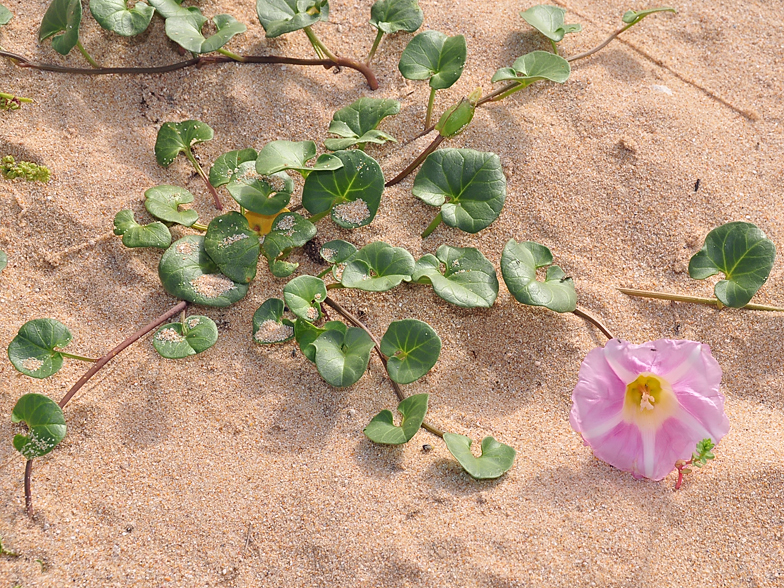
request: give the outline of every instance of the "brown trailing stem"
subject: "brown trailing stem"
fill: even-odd
[[[103,367],[110,361],[128,347],[141,338],[174,316],[185,310],[188,304],[186,301],[180,301],[178,304],[127,338],[108,353],[96,361],[89,371],[84,374],[71,388],[57,405],[62,409],[81,388]],[[26,510],[27,514],[31,516],[32,510],[31,477],[33,460],[27,460],[24,479]]]
[[[375,335],[356,317],[341,305],[331,298],[327,297],[323,302],[335,310],[350,322],[367,333],[373,341],[375,350],[389,376],[389,372],[387,366],[387,358],[382,352],[380,347],[381,343]],[[435,435],[443,438],[444,432],[428,423],[423,421],[421,427]],[[391,383],[398,398],[401,402],[406,398],[405,394],[399,384],[390,378]]]
[[[52,72],[85,75],[136,74],[157,74],[170,72],[191,67],[200,67],[211,64],[224,63],[285,64],[311,66],[321,66],[327,69],[345,67],[358,71],[364,75],[370,88],[375,91],[378,87],[378,82],[371,68],[364,64],[350,59],[337,57],[333,59],[304,59],[274,56],[241,56],[243,61],[239,61],[224,55],[207,55],[176,63],[163,66],[147,67],[120,67],[78,68],[33,62],[23,56],[0,49],[0,57],[9,58],[16,66]]]
[[[395,185],[400,182],[417,168],[440,144],[445,139],[440,133],[433,142],[408,166],[396,176],[385,184],[385,187],[389,187]]]
[[[604,325],[597,319],[583,310],[576,308],[572,313],[597,327],[608,339],[613,339],[614,337]]]

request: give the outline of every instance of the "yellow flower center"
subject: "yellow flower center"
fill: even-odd
[[[625,421],[634,422],[643,427],[656,428],[674,413],[677,409],[678,404],[670,384],[660,377],[644,371],[634,381],[627,385],[623,411]]]

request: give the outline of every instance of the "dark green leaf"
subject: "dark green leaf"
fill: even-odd
[[[546,51],[533,51],[517,59],[511,68],[500,68],[494,75],[491,82],[508,81],[520,82],[524,87],[540,80],[548,80],[558,83],[563,83],[569,78],[571,71],[569,62],[562,57]]]
[[[636,24],[648,15],[659,12],[667,12],[678,13],[674,8],[666,7],[660,7],[656,8],[638,11],[629,10],[623,15],[622,20],[625,24],[632,25]]]
[[[385,33],[390,34],[400,31],[412,33],[419,29],[423,22],[424,15],[418,4],[418,0],[377,0],[371,8],[371,14],[370,25]]]
[[[214,261],[221,273],[233,281],[243,284],[249,283],[256,275],[260,246],[258,235],[250,229],[246,218],[237,212],[231,212],[217,217],[209,223],[204,240],[204,247],[207,254]]]
[[[189,227],[193,225],[198,219],[198,213],[191,209],[179,211],[179,206],[193,202],[195,197],[185,188],[168,185],[159,185],[145,191],[145,207],[152,216],[166,222],[175,223]]]
[[[564,24],[564,17],[566,10],[559,7],[547,5],[538,5],[532,7],[525,11],[519,14],[526,22],[548,38],[555,42],[560,42],[563,38],[565,34],[579,32],[582,28],[580,24]]]
[[[248,161],[240,164],[228,183],[227,189],[233,198],[242,206],[248,210],[268,217],[281,211],[289,203],[294,187],[293,180],[284,172],[280,172],[270,175],[261,175],[256,170],[255,161]]]
[[[382,444],[397,445],[406,443],[416,434],[424,420],[427,411],[429,394],[417,394],[408,397],[398,404],[397,410],[402,416],[401,426],[394,426],[392,411],[383,410],[374,417],[363,431],[370,440],[376,443]]]
[[[166,33],[169,38],[185,49],[193,53],[200,54],[216,51],[222,47],[234,36],[245,32],[247,27],[230,15],[226,14],[217,15],[212,19],[215,26],[216,33],[207,38],[202,35],[201,30],[208,19],[200,14],[190,14],[186,16],[173,16],[166,19],[165,26]]]
[[[11,362],[18,371],[26,375],[40,379],[49,377],[61,369],[64,357],[56,350],[67,347],[72,339],[71,332],[64,324],[54,319],[45,318],[30,320],[22,326],[8,347],[8,355]]]
[[[1,272],[7,267],[8,261],[7,255],[4,251],[0,251],[0,272]]]
[[[414,270],[415,261],[412,255],[405,249],[392,246],[383,242],[373,242],[360,249],[351,259],[343,271],[341,279],[342,286],[368,291],[380,292],[389,290],[397,286],[403,281],[409,281]]]
[[[703,248],[691,258],[689,265],[689,275],[696,279],[704,279],[720,272],[724,273],[725,279],[717,283],[714,290],[716,297],[726,306],[737,308],[745,306],[759,289],[766,282],[774,263],[776,250],[773,242],[754,224],[743,222],[732,222],[714,229],[707,235]]]
[[[217,342],[218,332],[216,324],[209,317],[193,315],[186,318],[185,323],[172,323],[161,326],[152,338],[153,346],[162,357],[169,359],[179,359],[200,353],[211,347]]]
[[[246,295],[249,286],[234,281],[220,273],[218,267],[205,251],[204,244],[204,237],[189,235],[173,243],[161,258],[158,271],[162,283],[166,291],[179,299],[207,306],[225,307],[235,303]]]
[[[413,80],[429,80],[430,87],[436,89],[443,89],[451,87],[461,76],[466,62],[467,48],[464,35],[449,37],[439,31],[426,31],[417,35],[409,42],[402,55],[398,67],[403,77]]]
[[[478,307],[488,308],[493,305],[497,297],[499,286],[495,269],[480,251],[474,248],[459,248],[443,245],[438,248],[435,256],[428,254],[418,260],[412,275],[412,281],[432,284],[435,293],[446,301],[461,307],[469,308]]]
[[[259,153],[256,162],[256,171],[262,175],[271,175],[280,171],[289,170],[297,171],[305,177],[315,170],[336,170],[343,166],[342,161],[333,155],[325,154],[319,157],[312,168],[305,165],[309,160],[316,156],[316,144],[312,141],[295,142],[282,140],[267,143]]]
[[[239,165],[243,163],[251,161],[255,162],[258,155],[255,149],[249,148],[240,150],[231,151],[223,154],[216,159],[209,173],[209,182],[216,188],[226,184],[230,181],[232,175],[239,172]]]
[[[297,263],[292,263],[277,259],[269,261],[270,270],[274,277],[283,278],[290,276],[296,269],[300,265]]]
[[[329,5],[327,0],[257,0],[256,10],[259,20],[265,31],[267,37],[272,38],[310,26],[321,20],[328,21],[329,13]]]
[[[135,221],[133,211],[125,209],[118,212],[115,217],[114,222],[114,235],[122,235],[122,241],[125,246],[130,248],[145,247],[153,247],[165,249],[171,244],[171,234],[168,228],[162,222],[156,222],[146,225],[140,225]]]
[[[276,298],[272,298],[265,301],[256,311],[253,316],[253,339],[256,343],[263,344],[284,343],[294,338],[294,322],[286,318],[283,318],[284,304],[282,300]]]
[[[348,328],[345,324],[339,321],[329,321],[324,324],[322,328],[317,327],[310,322],[297,319],[294,325],[294,334],[301,351],[306,358],[314,364],[315,360],[316,349],[313,343],[319,336],[320,334],[329,330],[339,330],[344,336]]]
[[[13,409],[11,417],[12,423],[24,422],[28,426],[29,432],[27,436],[19,434],[15,435],[13,442],[14,448],[22,454],[28,460],[45,455],[54,449],[64,438],[66,434],[66,423],[62,410],[56,403],[46,396],[39,394],[24,394],[17,402]]]
[[[279,257],[286,254],[294,247],[301,247],[316,235],[316,227],[308,220],[296,213],[282,213],[274,219],[270,233],[264,237],[262,245],[262,252],[269,262],[272,273],[277,277],[287,277],[297,268],[299,264],[280,261]]]
[[[443,149],[430,154],[415,178],[413,194],[432,206],[440,206],[444,222],[448,225],[470,233],[475,233],[485,228],[493,222],[501,212],[506,196],[506,181],[498,155],[466,149]]]
[[[376,215],[384,188],[384,178],[382,170],[376,160],[361,151],[338,151],[334,155],[343,165],[338,170],[316,171],[307,176],[303,189],[302,200],[304,208],[313,215],[331,210],[331,217],[335,223],[344,228],[355,228],[369,224]]]
[[[380,348],[382,353],[388,357],[387,368],[391,379],[400,384],[408,384],[417,380],[430,371],[437,361],[441,350],[441,339],[427,323],[412,319],[404,319],[390,324],[381,342]]]
[[[326,261],[331,264],[337,264],[346,262],[356,253],[357,249],[353,244],[342,240],[334,240],[326,243],[320,248],[320,256]]]
[[[147,0],[150,5],[165,19],[172,17],[194,15],[201,15],[200,9],[196,7],[184,7],[180,6],[182,0]]]
[[[435,130],[439,131],[440,135],[446,138],[450,138],[459,134],[469,125],[473,118],[476,106],[464,97],[459,103],[445,111],[435,126]]]
[[[0,5],[0,26],[6,25],[13,18],[13,14],[9,9],[2,5]]]
[[[284,288],[284,300],[289,309],[299,318],[310,322],[314,322],[321,318],[322,313],[320,304],[326,299],[327,295],[326,287],[324,283],[321,279],[311,276],[303,275],[305,276],[299,276],[288,282]]]
[[[400,109],[400,104],[397,100],[368,98],[362,97],[349,106],[338,111],[334,115],[328,132],[339,135],[343,139],[325,139],[325,148],[332,150],[342,150],[357,144],[362,149],[366,143],[382,144],[388,141],[396,141],[393,137],[381,131],[376,130],[377,125],[387,116],[398,114]]]
[[[39,30],[39,43],[53,36],[52,45],[55,50],[62,55],[67,55],[77,44],[79,40],[79,30],[82,14],[81,0],[53,0],[45,14]]]
[[[179,153],[191,154],[191,148],[195,145],[212,139],[214,134],[212,128],[204,123],[194,120],[188,120],[179,123],[167,122],[162,125],[158,132],[154,150],[158,164],[166,168],[175,160]]]
[[[511,447],[501,443],[489,436],[484,438],[482,442],[482,456],[477,458],[471,452],[470,447],[473,441],[466,436],[450,433],[445,433],[443,438],[450,452],[458,461],[465,471],[475,479],[494,479],[499,477],[509,470],[513,464],[517,452]]]
[[[127,0],[90,0],[89,8],[93,16],[101,27],[126,37],[138,35],[146,30],[155,12],[153,7],[143,2],[137,2],[132,9],[128,10]]]
[[[345,387],[353,385],[362,377],[367,367],[374,344],[370,336],[363,329],[351,327],[344,334],[339,330],[327,330],[318,337],[312,344],[316,349],[315,360],[316,367],[326,382],[335,387]]]
[[[577,298],[572,279],[565,276],[560,267],[552,264],[553,258],[549,248],[534,242],[517,242],[512,238],[506,245],[502,253],[501,266],[503,278],[510,292],[518,302],[528,305],[546,307],[557,312],[571,312],[575,310]],[[548,266],[545,283],[536,280],[537,268]]]

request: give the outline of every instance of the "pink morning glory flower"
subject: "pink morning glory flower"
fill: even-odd
[[[699,441],[709,438],[716,444],[729,431],[729,421],[724,412],[724,397],[719,390],[722,372],[707,345],[687,340],[659,340],[639,345],[611,338],[604,348],[593,349],[585,358],[579,372],[579,380],[572,394],[573,405],[570,415],[570,423],[592,449],[596,457],[635,476],[661,480],[675,468],[676,461],[690,459]]]

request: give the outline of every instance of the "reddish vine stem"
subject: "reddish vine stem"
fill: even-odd
[[[613,339],[614,337],[604,325],[597,319],[583,310],[576,308],[573,312],[576,316],[580,317],[597,327],[608,339]]]
[[[285,64],[311,66],[322,66],[326,69],[345,67],[358,71],[364,75],[370,88],[375,91],[378,87],[378,81],[372,69],[365,64],[346,58],[337,57],[333,59],[303,59],[278,56],[241,56],[243,61],[238,61],[230,57],[222,55],[207,55],[176,63],[163,66],[147,67],[114,67],[92,68],[75,68],[50,64],[32,62],[26,57],[0,49],[0,57],[9,58],[16,66],[52,72],[85,75],[136,74],[155,74],[166,73],[192,67],[201,67],[212,64],[219,63]]]
[[[380,347],[381,343],[375,335],[356,317],[341,305],[331,298],[327,297],[323,302],[335,310],[350,322],[367,333],[373,341],[375,350],[389,376],[389,372],[387,366],[387,358],[382,352]],[[439,437],[443,438],[444,432],[428,423],[423,421],[421,427],[433,434]],[[398,398],[401,402],[405,400],[406,396],[399,384],[390,378],[390,381]]]
[[[385,187],[389,187],[395,185],[400,182],[411,173],[426,159],[428,155],[432,153],[445,138],[439,134],[433,142],[408,166],[396,176],[385,184]]]
[[[185,310],[188,304],[186,301],[180,301],[178,304],[127,338],[108,353],[102,357],[75,383],[57,405],[62,409],[82,387],[102,368],[121,352],[141,338],[174,316]],[[32,515],[31,477],[33,460],[27,460],[24,479],[26,512],[28,516]]]

